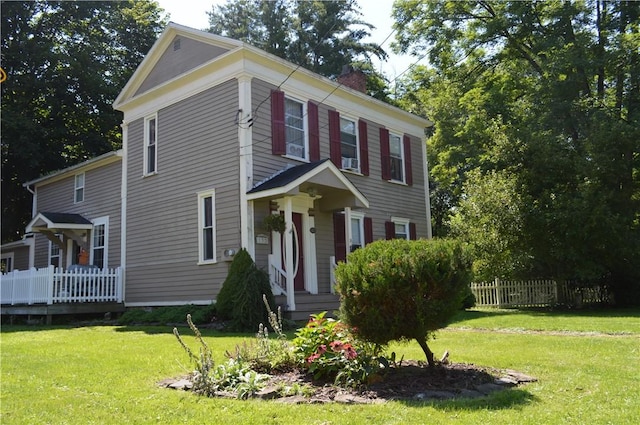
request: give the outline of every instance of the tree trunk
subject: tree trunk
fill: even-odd
[[[435,366],[434,355],[432,351],[429,348],[427,344],[426,338],[421,338],[423,339],[416,338],[420,346],[423,350],[426,356],[429,366],[433,367]]]

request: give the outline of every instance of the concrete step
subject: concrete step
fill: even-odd
[[[283,309],[283,313],[286,318],[297,321],[305,321],[309,319],[310,315],[327,311],[327,317],[335,317],[335,313],[339,308],[340,303],[338,295],[332,294],[312,294],[299,292],[295,294],[296,311],[288,311]],[[286,299],[283,295],[276,297],[276,304],[282,306],[286,305]]]

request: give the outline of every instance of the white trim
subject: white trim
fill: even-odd
[[[39,186],[49,184],[75,174],[80,171],[84,172],[107,165],[122,158],[123,149],[112,151],[81,163],[51,173],[25,183],[23,183],[23,187],[36,186],[35,189]],[[33,212],[32,216],[36,214],[36,202],[34,200]]]
[[[94,247],[95,227],[97,226],[104,225],[104,244],[101,248],[104,250],[103,263],[103,268],[108,268],[109,262],[108,264],[109,234],[109,216],[104,216],[92,220],[93,226],[94,227],[91,232],[90,251],[90,264],[94,264],[94,253],[95,245]]]
[[[156,112],[153,114],[149,115],[144,118],[143,157],[143,176],[150,176],[158,173],[158,113]],[[154,167],[153,171],[149,171],[150,160],[149,156],[150,138],[150,128],[149,123],[153,120],[154,122],[154,138],[153,142],[154,150],[154,156],[153,161]]]
[[[423,170],[425,181],[424,187],[426,207],[427,233],[427,239],[431,239],[433,236],[432,231],[431,208],[430,199],[429,176],[429,171],[427,153],[427,146],[426,140],[421,139],[422,143],[423,165]]]
[[[122,131],[122,158],[121,174],[121,197],[120,250],[120,261],[122,285],[122,294],[123,300],[126,296],[126,264],[127,242],[127,201],[128,191],[127,187],[128,183],[128,129],[129,125],[127,122],[123,121],[121,125]]]
[[[198,219],[198,265],[217,264],[217,237],[216,214],[215,189],[204,191],[197,193]],[[204,220],[204,213],[203,209],[204,205],[203,200],[210,197],[212,202],[211,208],[212,220],[211,226],[213,230],[212,251],[213,258],[209,259],[205,259],[203,249],[204,240],[203,236]]]
[[[253,184],[253,158],[252,143],[253,137],[252,130],[252,126],[247,124],[238,126],[239,160],[239,182],[240,204],[240,214],[241,246],[245,248],[251,257],[255,260],[254,216],[253,211],[253,202],[247,200],[247,192]],[[252,99],[251,82],[251,78],[245,76],[238,79],[238,94],[239,106],[238,117],[239,121],[244,122],[252,118],[251,113]]]
[[[25,233],[31,233],[36,229],[44,227],[50,229],[66,229],[87,230],[91,230],[92,226],[91,224],[81,224],[61,223],[57,223],[53,222],[41,213],[39,213],[29,222],[26,228]]]
[[[85,172],[81,172],[74,175],[74,204],[80,203],[84,202],[85,196],[86,175]],[[82,177],[82,181],[81,185],[77,184],[80,176]],[[78,195],[79,191],[81,191],[82,197],[82,199],[78,199]]]
[[[365,238],[365,234],[364,223],[365,213],[351,211],[349,207],[350,213],[350,217],[349,224],[350,230],[348,236],[350,237],[347,239],[349,242],[347,249],[347,253],[352,252],[351,248],[354,244],[353,237],[353,227],[351,224],[351,219],[357,219],[359,222],[358,227],[359,225],[359,231],[361,240],[357,242],[360,242],[360,247],[364,247],[366,243]]]
[[[186,300],[184,301],[160,301],[152,302],[154,301],[136,302],[124,302],[125,307],[153,307],[176,306],[182,306],[191,304],[194,305],[209,305],[215,302],[215,300]]]

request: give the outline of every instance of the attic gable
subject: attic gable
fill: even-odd
[[[175,35],[172,40],[142,83],[134,95],[134,96],[145,92],[152,88],[170,80],[215,58],[229,51],[229,49],[195,40],[182,35]]]
[[[114,103],[114,108],[118,109],[118,107],[133,98],[203,65],[231,51],[243,46],[242,42],[191,28],[174,23],[170,23],[154,44],[125,86]]]

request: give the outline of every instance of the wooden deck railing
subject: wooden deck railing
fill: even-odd
[[[0,279],[0,300],[3,305],[71,303],[102,302],[123,302],[123,295],[122,274],[120,268],[111,269],[67,271],[53,266],[45,268],[11,272],[2,275]]]

